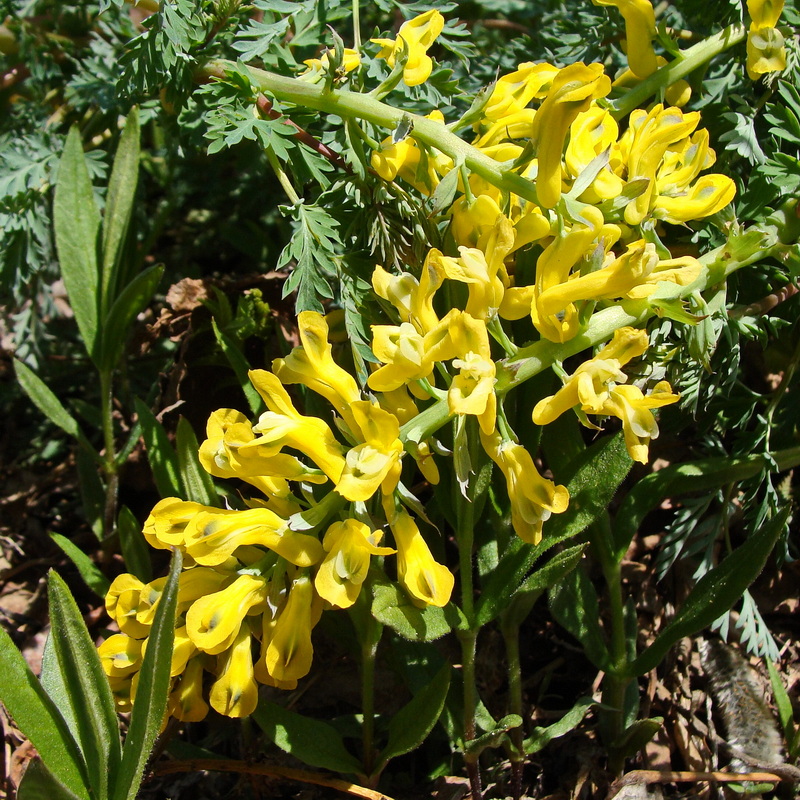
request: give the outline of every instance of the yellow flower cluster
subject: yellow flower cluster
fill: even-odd
[[[415,604],[443,606],[449,601],[455,578],[445,566],[436,562],[414,519],[395,498],[405,449],[399,438],[400,425],[418,411],[402,385],[364,400],[354,378],[334,362],[325,318],[311,311],[299,315],[301,346],[273,364],[273,371],[253,370],[250,379],[268,407],[254,424],[238,411],[224,408],[211,415],[199,454],[202,465],[212,476],[242,479],[262,493],[241,510],[217,508],[166,497],[156,505],[144,526],[144,536],[154,548],[180,548],[186,568],[180,577],[169,712],[181,721],[197,721],[209,712],[203,688],[205,673],[212,675],[208,702],[218,712],[237,718],[255,710],[259,683],[290,689],[309,671],[313,655],[311,633],[324,608],[348,608],[356,602],[373,558],[396,554],[396,577]],[[100,645],[100,655],[121,710],[130,708],[164,578],[145,585],[128,573],[116,578],[106,598],[106,609],[121,631]],[[301,384],[328,400],[335,410],[338,437],[324,420],[298,413],[284,385]],[[435,466],[424,444],[415,449],[425,474],[436,480]],[[381,546],[382,526],[374,515],[382,510],[396,547]],[[332,488],[321,500],[314,499],[313,486]],[[382,501],[370,511],[365,504],[374,497]],[[257,656],[253,658],[253,640],[259,643]]]
[[[747,60],[746,64],[748,75],[753,81],[767,73],[781,71],[786,68],[786,54],[783,34],[776,27],[783,10],[785,0],[747,0],[747,7],[751,20],[747,41]]]

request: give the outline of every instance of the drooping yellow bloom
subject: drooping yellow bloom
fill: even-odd
[[[531,544],[537,544],[541,541],[543,523],[554,513],[563,513],[569,504],[569,494],[566,488],[542,477],[536,468],[530,453],[522,446],[510,440],[504,440],[497,430],[488,433],[481,431],[481,442],[488,455],[499,466],[505,477],[511,505],[512,524],[517,535],[524,541]]]
[[[602,64],[585,65],[579,62],[561,69],[554,79],[550,90],[536,113],[531,130],[531,140],[536,143],[536,151],[538,163],[537,196],[542,208],[553,208],[561,198],[562,153],[566,136],[572,123],[579,113],[588,109],[592,101],[608,94],[611,87],[610,79],[605,75]]]
[[[751,20],[747,41],[747,60],[746,64],[748,75],[752,80],[756,80],[762,75],[770,72],[783,71],[786,67],[786,55],[784,37],[776,27],[784,8],[784,0],[748,0],[747,7]]]
[[[249,716],[256,708],[258,701],[258,688],[255,680],[251,650],[251,636],[248,626],[242,626],[236,636],[232,645],[217,661],[221,661],[218,680],[212,686],[209,699],[212,707],[219,713],[235,718]]]
[[[657,68],[656,56],[653,47],[652,42],[656,34],[655,14],[650,0],[592,0],[597,5],[617,7],[624,18],[628,61],[630,69],[638,78],[643,79],[655,72]]]
[[[399,438],[399,423],[395,416],[368,401],[358,401],[352,405],[351,409],[363,442],[351,448],[346,457],[346,465],[335,490],[349,501],[367,501],[379,488],[386,494],[391,494],[399,481],[401,469],[400,459],[403,453],[403,445]]]
[[[403,79],[407,86],[414,86],[424,83],[431,74],[433,66],[432,59],[427,55],[427,51],[444,28],[444,18],[438,10],[433,9],[404,23],[400,28],[396,39],[371,39],[382,48],[376,57],[385,59],[392,69],[397,59],[406,47],[407,55],[403,73]]]
[[[420,144],[409,134],[399,142],[395,142],[391,136],[383,140],[379,149],[371,154],[371,165],[381,178],[390,182],[398,177],[404,180],[425,195],[430,195],[436,188],[441,180],[454,166],[452,159],[439,151]],[[425,117],[438,123],[444,123],[444,116],[439,110],[434,110]]]
[[[168,708],[170,715],[183,722],[195,722],[203,720],[207,715],[209,708],[203,697],[203,667],[201,658],[195,658],[190,660],[169,697]]]
[[[141,668],[143,641],[124,634],[115,634],[107,638],[99,647],[98,651],[104,671],[111,678],[123,678],[131,675]]]
[[[284,682],[295,681],[305,676],[310,669],[313,656],[313,649],[311,641],[311,631],[319,616],[319,600],[315,600],[315,595],[312,581],[308,575],[300,574],[293,581],[285,604],[277,616],[265,654],[265,665],[269,674],[274,680]]]
[[[204,652],[214,655],[228,649],[234,642],[246,616],[266,602],[268,587],[267,581],[260,576],[244,574],[238,576],[232,584],[224,589],[199,599],[191,606],[186,615],[187,634],[195,646]]]
[[[413,603],[419,607],[430,605],[444,607],[449,601],[454,585],[454,576],[445,566],[435,561],[416,523],[406,512],[401,510],[391,517],[390,525],[397,547],[397,560],[398,580],[410,597]]]
[[[252,429],[258,436],[244,448],[270,448],[266,451],[277,453],[282,447],[291,447],[305,454],[333,481],[338,481],[344,466],[343,450],[327,424],[322,419],[300,415],[294,407],[288,394],[278,378],[265,370],[252,370],[249,375],[251,381],[270,409],[261,415]],[[353,418],[347,409],[347,419]]]
[[[331,345],[328,340],[328,326],[324,317],[316,311],[303,311],[298,316],[298,326],[301,346],[297,347],[284,359],[276,359],[272,365],[273,371],[283,384],[301,384],[327,399],[346,423],[350,424],[351,418],[349,411],[350,404],[360,399],[360,392],[354,377],[333,361]]]
[[[643,354],[649,345],[646,331],[625,327],[616,331],[612,340],[593,358],[582,363],[556,394],[538,402],[533,411],[533,421],[539,425],[546,425],[571,408],[579,406],[583,412],[595,415],[617,416],[622,422],[627,449],[632,459],[646,464],[649,441],[658,435],[658,427],[650,409],[677,402],[679,398],[665,381],[658,383],[650,395],[644,395],[638,387],[625,385],[627,378],[621,367],[633,358]]]
[[[545,96],[560,69],[547,63],[534,64],[532,61],[518,64],[517,70],[499,78],[492,89],[492,93],[483,110],[483,118],[494,122],[503,120],[525,109],[533,99]]]
[[[393,548],[377,546],[382,536],[380,531],[370,529],[365,523],[352,519],[348,519],[343,522],[336,522],[327,529],[323,541],[323,547],[328,552],[315,577],[314,584],[317,592],[322,598],[338,608],[348,608],[356,601],[369,568],[371,555],[389,555],[395,552]]]
[[[616,147],[619,131],[617,123],[608,110],[593,106],[577,116],[571,125],[569,141],[565,153],[565,163],[567,171],[576,180],[595,158],[607,150],[613,151]],[[590,187],[580,196],[587,202],[597,202],[617,197],[624,187],[624,181],[614,172],[610,164],[598,172]],[[618,153],[613,153],[613,157],[619,159]]]

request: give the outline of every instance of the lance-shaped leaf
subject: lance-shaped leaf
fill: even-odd
[[[140,399],[135,398],[135,408],[142,432],[148,459],[156,486],[162,498],[184,496],[184,488],[181,481],[178,459],[164,428],[152,412]]]
[[[109,581],[86,553],[65,536],[51,532],[50,536],[61,549],[71,560],[88,587],[100,597],[104,598],[110,585]]]
[[[154,265],[140,273],[121,291],[105,317],[96,360],[100,369],[109,370],[115,367],[121,356],[132,325],[137,316],[151,300],[161,279],[164,269],[164,265]]]
[[[140,149],[139,142],[140,136],[138,112],[135,106],[129,114],[117,148],[110,178],[102,227],[102,237],[101,310],[107,313],[115,296],[122,251],[128,230],[137,187]]]
[[[29,739],[52,774],[76,795],[82,798],[89,797],[89,782],[85,764],[78,746],[56,704],[33,674],[22,655],[4,629],[0,625],[0,700],[21,732]]]
[[[29,762],[22,779],[17,789],[16,796],[17,800],[87,800],[90,796],[86,793],[78,795],[73,792],[54,776],[41,759],[37,757]]]
[[[261,702],[253,714],[253,718],[266,735],[279,747],[310,766],[343,773],[359,774],[363,768],[359,761],[345,749],[341,736],[337,730],[325,722],[303,716],[271,702]]]
[[[54,198],[53,219],[56,244],[62,276],[83,341],[90,356],[95,357],[98,334],[99,314],[99,274],[97,253],[98,247],[98,236],[101,218],[95,201],[78,128],[73,126],[69,132],[59,166]]]
[[[141,670],[129,727],[122,754],[122,760],[112,784],[110,795],[111,800],[135,800],[144,768],[165,717],[170,681],[170,672],[173,648],[178,585],[182,564],[182,552],[173,550],[169,574],[155,613]]]
[[[594,702],[592,698],[586,697],[580,699],[561,719],[549,726],[543,727],[534,727],[530,736],[524,740],[523,745],[524,752],[529,755],[538,752],[553,740],[560,737],[573,730],[583,719]]]
[[[219,506],[219,499],[211,477],[202,467],[198,456],[199,444],[189,421],[182,416],[178,423],[176,436],[177,454],[181,480],[186,492],[186,499],[210,506]]]
[[[438,720],[444,707],[450,685],[451,668],[449,663],[445,663],[430,683],[414,696],[412,700],[397,713],[393,717],[389,724],[389,740],[379,756],[375,773],[379,774],[390,759],[404,754],[419,747],[429,734]]]
[[[104,798],[108,793],[109,775],[119,763],[121,752],[120,738],[113,697],[96,649],[73,597],[65,583],[52,569],[48,576],[48,589],[53,647],[65,690],[67,703],[75,724],[73,734],[78,742],[87,765],[92,788],[97,797]]]
[[[673,644],[684,637],[693,635],[709,625],[724,613],[730,610],[761,571],[784,527],[790,510],[789,506],[767,523],[713,569],[709,570],[697,583],[676,615],[655,640],[628,668],[630,677],[645,674],[659,664]]]
[[[464,743],[464,750],[465,754],[476,756],[480,755],[485,749],[498,746],[505,738],[509,730],[516,728],[522,725],[522,718],[518,715],[514,714],[510,714],[497,721],[492,729],[474,739],[468,741]]]
[[[583,569],[579,566],[567,575],[552,591],[550,597],[550,608],[556,620],[581,643],[588,658],[599,668],[608,671],[610,664],[609,656],[600,622],[599,602],[595,588]]]
[[[15,360],[15,371],[18,382],[33,403],[48,419],[75,439],[97,459],[98,457],[96,452],[85,436],[74,417],[66,410],[58,398],[36,374],[21,361]]]

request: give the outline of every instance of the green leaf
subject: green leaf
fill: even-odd
[[[102,667],[100,659],[75,601],[67,586],[57,573],[51,570],[48,576],[48,590],[53,646],[66,693],[68,705],[77,727],[73,732],[80,746],[87,765],[92,788],[99,798],[107,797],[109,780],[120,760],[121,748],[115,707],[109,684]]]
[[[279,747],[310,766],[330,770],[335,772],[356,774],[362,772],[363,768],[359,761],[345,749],[342,738],[338,731],[326,722],[309,718],[288,710],[274,703],[261,701],[252,717],[267,736]]]
[[[97,257],[98,235],[101,219],[94,198],[92,186],[86,164],[79,131],[74,125],[69,132],[60,162],[54,196],[53,219],[56,244],[63,280],[83,341],[90,356],[96,356],[99,312],[99,274]]]
[[[774,698],[777,709],[786,747],[787,760],[791,763],[795,760],[798,738],[798,730],[794,723],[793,706],[778,670],[769,658],[764,658],[768,670]]]
[[[67,411],[56,396],[36,374],[21,361],[15,359],[15,369],[18,382],[33,403],[48,419],[75,439],[99,460],[96,452],[83,433],[74,417]]]
[[[464,747],[464,753],[472,755],[479,755],[486,749],[492,747],[496,747],[505,737],[508,731],[522,725],[522,718],[518,715],[514,714],[510,714],[495,723],[494,728],[474,739],[465,742]]]
[[[510,603],[503,615],[503,627],[508,626],[516,627],[522,624],[533,605],[542,593],[559,582],[576,567],[589,543],[580,543],[557,554],[545,564],[529,576],[514,593]]]
[[[235,373],[252,413],[257,416],[266,410],[265,403],[252,384],[248,376],[250,367],[248,361],[235,341],[220,329],[215,319],[212,319],[212,325],[217,341]]]
[[[387,744],[380,754],[375,772],[379,773],[391,759],[409,752],[420,746],[430,733],[442,713],[449,689],[451,676],[451,665],[445,662],[430,683],[414,696],[411,701],[393,716],[389,724],[389,736]]]
[[[716,567],[708,571],[697,583],[689,594],[679,612],[642,654],[630,664],[628,672],[631,677],[645,674],[658,665],[674,643],[686,636],[691,636],[708,626],[724,613],[730,610],[741,597],[745,590],[759,574],[785,526],[790,510],[788,506],[763,526]]]
[[[524,544],[515,538],[488,580],[481,586],[481,596],[476,605],[476,624],[483,625],[495,618],[510,603],[514,593],[538,558],[555,544],[579,534],[597,519],[611,501],[618,487],[629,471],[632,463],[620,434],[600,440],[584,451],[568,465],[561,480],[565,480],[570,496],[569,506],[563,514],[552,516],[546,524],[543,541],[535,546]]]
[[[110,585],[109,581],[88,555],[65,536],[51,532],[50,535],[53,540],[72,561],[87,586],[100,597],[104,598]]]
[[[199,445],[190,423],[182,416],[178,422],[176,438],[178,463],[181,479],[186,491],[186,496],[188,500],[211,506],[219,506],[219,498],[210,475],[203,469],[198,457]]]
[[[379,621],[390,627],[398,634],[409,640],[429,642],[446,635],[452,627],[444,609],[433,606],[422,608],[416,607],[403,589],[393,583],[376,581],[373,587],[372,615]]]
[[[553,740],[562,736],[571,731],[582,721],[589,709],[595,703],[589,696],[578,700],[576,704],[557,722],[545,727],[534,727],[530,736],[523,741],[523,751],[529,755],[540,751]]]
[[[144,537],[139,523],[132,511],[126,506],[122,506],[119,513],[117,523],[117,530],[119,534],[121,548],[126,570],[134,575],[145,584],[152,580],[152,567],[150,555],[151,550]]]
[[[58,708],[29,668],[23,657],[5,630],[0,625],[0,700],[21,732],[29,739],[52,774],[79,797],[88,797],[88,780],[86,769],[79,748]]]
[[[135,398],[135,407],[138,419],[142,428],[142,432],[148,459],[156,486],[162,498],[171,497],[184,497],[184,489],[181,482],[178,458],[166,432],[164,428],[151,411],[139,398]]]
[[[610,749],[614,750],[620,757],[625,758],[632,756],[648,744],[662,727],[664,720],[660,717],[636,720],[626,729],[618,739],[611,744]]]
[[[172,554],[169,574],[155,613],[141,670],[127,735],[122,754],[122,761],[112,785],[111,800],[136,800],[144,768],[165,717],[169,688],[174,636],[179,576],[182,568],[182,552],[176,548]]]
[[[97,540],[101,542],[104,536],[104,519],[106,496],[106,490],[99,472],[97,462],[85,448],[81,447],[76,450],[76,463],[81,500],[82,510]]]
[[[119,361],[133,323],[137,316],[152,299],[163,274],[164,265],[154,265],[140,273],[119,293],[104,321],[97,360],[98,369],[112,370]]]
[[[129,114],[117,148],[110,178],[102,227],[102,248],[103,258],[102,265],[100,310],[102,317],[112,304],[112,300],[115,296],[122,251],[130,222],[138,180],[140,146],[139,142],[140,136],[138,111],[134,106]]]
[[[596,590],[583,569],[580,566],[565,576],[561,583],[552,590],[550,596],[550,608],[555,619],[581,643],[588,658],[599,668],[608,671],[610,662],[609,656],[600,622],[600,610]]]
[[[17,800],[89,800],[89,793],[77,795],[68,788],[51,773],[38,756],[29,762],[16,793]]]

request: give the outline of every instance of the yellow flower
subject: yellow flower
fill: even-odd
[[[622,421],[624,436],[628,452],[633,460],[647,464],[649,440],[657,438],[659,431],[658,426],[650,409],[660,407],[677,402],[681,398],[673,393],[668,382],[663,381],[658,383],[650,394],[644,395],[638,387],[629,385],[614,386],[610,389],[608,398],[604,404],[601,413],[615,416]]]
[[[305,453],[332,481],[338,481],[344,466],[343,449],[326,423],[317,417],[303,416],[295,409],[289,396],[278,377],[264,370],[251,370],[248,376],[270,410],[261,415],[252,430],[259,436],[243,447],[247,449],[264,447],[268,453],[277,453],[282,447],[290,447]]]
[[[390,302],[399,313],[401,322],[409,322],[423,335],[436,327],[439,323],[439,318],[433,308],[433,298],[437,290],[442,284],[445,277],[438,260],[440,252],[434,248],[429,251],[422,269],[419,281],[409,273],[402,273],[398,276],[393,276],[380,266],[376,266],[372,278],[372,285],[378,296]]]
[[[189,662],[169,697],[168,706],[169,714],[182,722],[195,722],[203,720],[207,715],[209,708],[203,697],[203,667],[201,658],[193,658]]]
[[[246,616],[257,611],[266,602],[268,585],[265,579],[256,575],[244,574],[238,576],[231,585],[222,590],[198,599],[187,612],[186,619],[187,633],[192,642],[199,650],[214,655],[228,649],[234,642]]]
[[[251,650],[251,636],[247,626],[242,626],[230,648],[218,658],[220,665],[218,678],[211,688],[209,699],[211,705],[217,712],[233,718],[249,716],[256,708],[258,701],[258,688],[255,680]]]
[[[197,514],[203,511],[214,511],[218,509],[190,501],[184,501],[178,498],[164,498],[155,505],[143,526],[143,535],[150,546],[157,549],[169,549],[173,547],[180,547],[184,546],[185,531],[186,527]]]
[[[700,177],[687,191],[674,196],[660,195],[654,199],[652,216],[673,223],[679,223],[703,218],[715,213],[729,204],[735,196],[736,189],[733,180],[727,176],[719,174],[713,174]]]
[[[306,575],[300,575],[293,580],[286,603],[277,616],[265,654],[265,665],[268,673],[274,680],[284,682],[297,680],[307,674],[311,666],[313,655],[313,649],[311,641],[311,631],[319,614],[319,601],[315,601],[314,589],[310,578]]]
[[[751,19],[751,28],[758,29],[776,27],[784,8],[784,0],[747,0],[747,9]]]
[[[487,120],[495,121],[502,120],[524,109],[535,98],[544,96],[558,73],[558,68],[547,63],[534,64],[532,61],[519,64],[516,71],[500,77],[495,83],[488,101],[483,110],[483,117]]]
[[[140,613],[149,610],[159,593],[153,598],[152,587],[144,584],[137,578],[130,574],[124,573],[115,578],[106,594],[105,603],[106,610],[110,617],[115,621],[122,632],[134,638],[142,638],[149,634],[150,625],[139,620]]]
[[[379,149],[371,154],[371,165],[380,177],[389,182],[394,181],[398,176],[425,195],[430,195],[438,185],[442,176],[448,173],[454,166],[452,159],[439,151],[421,145],[410,134],[396,143],[391,136],[383,140]],[[426,118],[444,124],[444,115],[439,111],[434,109]]]
[[[597,5],[617,7],[624,19],[628,61],[630,69],[637,77],[644,79],[657,70],[657,64],[652,42],[656,34],[656,28],[654,11],[650,0],[592,0]]]
[[[447,395],[449,413],[463,415],[476,415],[482,431],[490,431],[494,428],[496,417],[496,396],[494,390],[496,379],[496,367],[494,361],[478,353],[468,351],[463,358],[453,360],[453,366],[461,371],[455,376]]]
[[[343,522],[336,522],[328,528],[322,541],[327,554],[316,574],[314,583],[317,593],[332,605],[339,608],[349,608],[356,600],[369,569],[370,555],[388,555],[395,552],[393,548],[377,546],[382,534],[379,530],[373,531],[365,524],[353,519],[348,519]]]
[[[111,678],[121,678],[130,676],[141,668],[143,640],[133,638],[124,634],[114,634],[106,639],[98,648],[98,653],[105,673]]]
[[[283,384],[302,384],[326,398],[349,426],[352,419],[349,410],[350,404],[360,399],[360,391],[355,379],[334,361],[331,352],[331,346],[328,340],[328,325],[323,315],[313,311],[303,311],[298,316],[298,323],[301,346],[294,348],[286,358],[273,361],[273,371]]]
[[[255,508],[246,510],[220,510],[198,513],[186,530],[186,550],[200,565],[215,566],[223,563],[239,547],[246,545],[258,545],[269,549],[297,566],[310,566],[318,562],[323,556],[321,545],[315,537],[290,530],[285,520],[266,508]]]
[[[448,603],[454,586],[454,576],[445,566],[435,561],[414,520],[405,511],[398,511],[389,522],[397,547],[397,558],[398,580],[410,597],[413,603],[419,607],[430,605],[442,607]]]
[[[403,52],[404,47],[408,50],[403,72],[403,79],[407,86],[414,86],[424,83],[431,74],[433,65],[432,59],[427,55],[427,51],[444,28],[444,18],[438,10],[433,9],[404,23],[400,28],[396,39],[371,39],[382,48],[376,57],[386,59],[389,66],[393,69],[397,57]]]
[[[403,453],[403,446],[399,438],[399,423],[395,416],[368,401],[358,401],[351,406],[353,415],[364,442],[353,447],[347,454],[344,471],[336,487],[337,492],[352,502],[368,500],[379,488],[386,494],[393,492],[399,481],[401,469],[400,457]]]
[[[597,106],[593,106],[577,116],[570,127],[570,137],[565,153],[565,163],[567,170],[572,177],[577,179],[593,160],[603,152],[616,146],[619,133],[618,124],[607,110]],[[600,170],[590,186],[580,197],[587,202],[596,202],[617,197],[624,187],[624,181],[614,173],[609,165]]]
[[[608,94],[611,87],[610,79],[605,75],[601,64],[586,65],[579,62],[561,69],[554,79],[550,90],[536,113],[531,132],[531,140],[535,142],[538,163],[537,194],[540,205],[545,208],[554,208],[561,196],[562,151],[570,126],[579,113],[588,109],[592,101]]]
[[[296,457],[276,452],[275,448],[254,446],[256,436],[248,419],[241,412],[231,409],[220,409],[210,415],[207,425],[207,439],[200,445],[199,458],[202,466],[209,474],[223,478],[239,478],[253,485],[269,495],[275,478],[284,478],[317,482],[325,479],[318,475],[308,474],[308,470]]]
[[[299,77],[303,77],[311,73],[319,73],[327,70],[333,51],[328,48],[319,58],[315,58],[304,60],[303,63],[307,65],[308,70]],[[344,73],[348,73],[358,68],[361,62],[361,57],[357,50],[349,48],[344,48],[342,63],[338,69]]]
[[[541,541],[543,523],[554,513],[563,513],[567,508],[569,501],[569,494],[566,487],[557,485],[541,476],[536,468],[529,452],[522,446],[510,440],[504,440],[497,430],[488,433],[481,431],[481,442],[488,455],[499,466],[505,477],[511,505],[512,524],[517,535],[524,541],[531,544],[537,544]]]
[[[599,414],[608,397],[608,386],[613,383],[624,383],[628,378],[620,368],[632,359],[641,355],[647,350],[648,338],[645,331],[629,327],[624,327],[615,331],[613,339],[592,358],[582,363],[556,394],[539,401],[533,411],[533,422],[538,425],[546,425],[553,421],[566,411],[578,405],[588,413]]]

